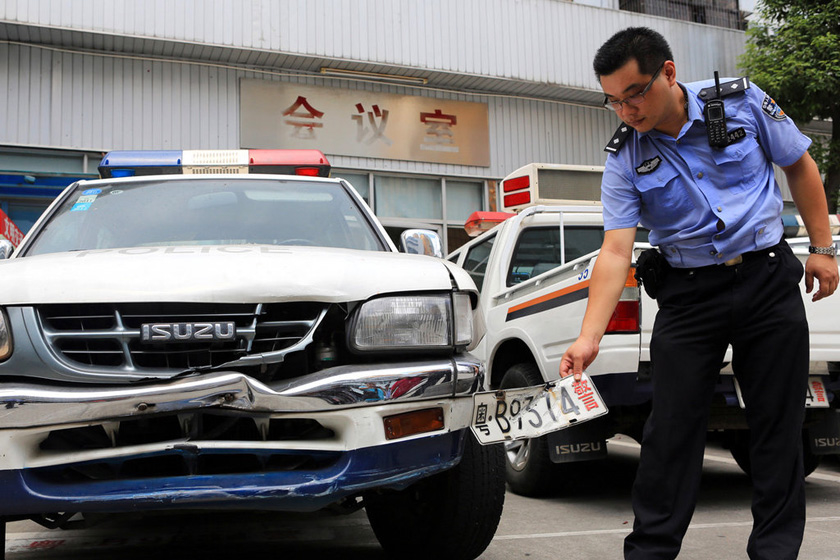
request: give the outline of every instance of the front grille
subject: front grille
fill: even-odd
[[[287,303],[263,304],[142,303],[122,304],[60,304],[39,306],[38,311],[42,331],[50,347],[69,365],[99,370],[150,371],[173,370],[181,371],[196,368],[213,368],[249,355],[283,350],[295,345],[313,329],[325,308],[323,303]],[[147,324],[224,323],[235,323],[236,336],[229,340],[148,342],[141,339],[142,325]]]

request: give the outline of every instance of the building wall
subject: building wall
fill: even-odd
[[[718,68],[724,75],[734,70],[734,57],[743,51],[743,32],[558,0],[95,0],[5,0],[0,3],[0,21],[53,30],[55,35],[75,31],[90,35],[87,45],[112,50],[136,49],[140,38],[160,42],[160,54],[165,54],[166,42],[194,44],[191,54],[195,57],[213,56],[210,47],[249,50],[253,55],[249,62],[257,65],[265,53],[284,53],[337,60],[360,61],[453,73],[495,77],[597,90],[590,63],[596,48],[613,32],[629,25],[649,25],[670,38],[686,80],[701,79]]]
[[[0,99],[0,143],[15,145],[69,148],[92,151],[119,149],[226,149],[239,147],[239,109],[238,86],[239,78],[281,79],[281,77],[198,63],[142,60],[135,57],[74,53],[42,47],[0,43],[0,87],[10,94]],[[604,109],[542,100],[435,92],[435,97],[488,103],[491,145],[491,164],[490,168],[332,156],[335,166],[420,173],[497,178],[530,161],[597,165],[603,163],[602,147],[618,122],[614,114]],[[371,84],[341,83],[336,79],[283,78],[283,81],[404,94],[419,94],[406,88]]]
[[[265,48],[339,60],[352,58],[440,71],[466,73],[598,91],[590,68],[592,53],[611,32],[627,25],[651,25],[671,38],[684,80],[707,77],[717,68],[724,75],[735,75],[735,58],[743,49],[743,33],[554,0],[459,0],[451,3],[398,1],[388,2],[321,0],[304,2],[230,1],[133,2],[99,0],[0,2],[0,19],[26,26],[29,36],[37,34],[41,44],[0,43],[0,86],[10,94],[0,99],[0,144],[56,147],[99,151],[133,148],[239,148],[238,79],[247,77],[488,103],[491,134],[491,166],[485,168],[333,156],[336,166],[494,179],[530,161],[584,164],[603,164],[602,147],[619,120],[601,107],[517,94],[483,94],[325,79],[316,75],[292,75],[281,68],[248,71],[241,64],[215,60],[184,60],[199,57],[208,46],[253,49],[257,58]],[[163,45],[130,46],[130,40],[178,41],[181,60],[161,60]],[[79,42],[103,52],[82,54],[66,44]],[[439,16],[450,5],[455,6],[454,17]],[[80,39],[63,37],[72,30],[84,33]],[[59,39],[65,45],[58,48],[44,42]],[[341,17],[317,17],[337,10]]]
[[[682,81],[709,78],[716,69],[724,76],[737,75],[736,58],[744,49],[744,32],[617,10],[614,0],[595,0],[585,3],[551,0],[0,0],[0,92],[0,157],[0,163],[23,162],[19,150],[74,152],[91,161],[105,151],[121,149],[227,149],[240,147],[239,82],[247,78],[483,103],[489,108],[490,165],[486,167],[329,155],[334,168],[368,174],[372,186],[375,174],[490,181],[487,185],[529,162],[603,165],[603,147],[620,121],[600,105],[603,98],[590,66],[596,48],[613,32],[631,25],[649,26],[662,32],[671,42]],[[429,86],[411,86],[331,78],[319,74],[322,66],[354,68],[429,78]],[[4,167],[0,172],[24,173],[29,170]],[[446,217],[438,226],[453,227]]]

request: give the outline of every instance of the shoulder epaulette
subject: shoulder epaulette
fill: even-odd
[[[725,97],[732,94],[742,92],[750,88],[750,83],[748,77],[743,77],[724,83],[720,84],[721,97]],[[697,95],[703,100],[716,99],[716,86],[711,86],[701,90]]]
[[[631,127],[623,123],[617,128],[617,129],[607,145],[605,146],[604,151],[612,153],[617,153],[632,131]]]

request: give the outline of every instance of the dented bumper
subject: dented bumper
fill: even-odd
[[[453,359],[369,366],[340,366],[292,380],[264,383],[238,372],[220,372],[143,385],[100,387],[75,387],[0,383],[0,495],[0,515],[27,515],[58,511],[119,511],[166,508],[259,508],[307,512],[373,488],[402,488],[418,479],[453,467],[459,459],[472,408],[472,397],[483,381],[483,365],[466,353]],[[400,439],[389,439],[382,422],[389,417],[433,408],[442,420],[441,428]]]
[[[0,383],[0,429],[86,422],[140,415],[214,407],[234,411],[265,413],[317,412],[388,403],[403,403],[434,398],[470,396],[480,389],[484,371],[480,362],[467,354],[459,358],[425,362],[336,367],[290,380],[265,384],[238,372],[218,372],[151,384],[113,387],[73,387],[37,384],[14,384]]]
[[[402,489],[420,479],[452,468],[460,461],[466,429],[441,435],[389,445],[337,453],[334,460],[320,468],[303,470],[267,470],[262,472],[160,477],[137,477],[113,480],[88,480],[72,482],[65,479],[56,471],[49,468],[0,471],[0,516],[24,516],[57,512],[120,512],[183,509],[251,509],[283,511],[316,511],[351,496],[373,489]]]

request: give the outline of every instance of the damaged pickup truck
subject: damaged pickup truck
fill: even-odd
[[[0,270],[0,522],[29,518],[54,527],[85,514],[183,509],[243,509],[308,512],[328,507],[354,512],[363,506],[382,547],[394,557],[476,558],[495,534],[504,499],[504,457],[499,445],[479,446],[469,430],[474,395],[483,385],[484,366],[468,351],[479,341],[481,321],[473,321],[478,296],[472,278],[454,264],[429,256],[400,254],[358,193],[345,180],[325,178],[330,169],[323,154],[292,151],[293,163],[283,151],[241,150],[226,152],[112,152],[101,161],[101,180],[82,181],[68,187],[42,216],[12,256],[4,244]],[[434,245],[435,236],[415,231],[415,246]]]

